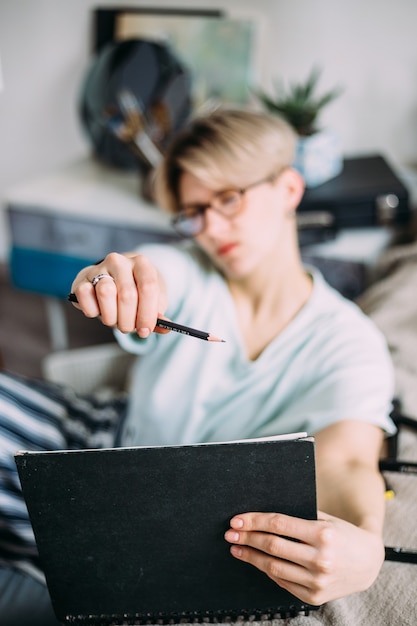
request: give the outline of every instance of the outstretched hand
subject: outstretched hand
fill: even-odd
[[[153,331],[164,333],[169,331],[155,327],[158,316],[162,316],[166,306],[166,296],[164,284],[155,266],[144,255],[124,255],[116,253],[111,253],[99,264],[84,268],[76,277],[72,286],[72,290],[76,295],[78,303],[74,305],[81,309],[86,316],[91,318],[100,317],[103,324],[118,329],[124,333],[136,331],[141,337],[145,338]],[[98,276],[102,277],[93,285],[93,279]]]
[[[253,565],[265,573],[280,586],[308,604],[317,605],[366,589],[374,582],[384,559],[384,549],[381,537],[338,518],[319,511],[318,520],[306,520],[275,513],[247,513],[235,516],[231,521],[231,528],[225,533],[225,538],[231,545],[231,555]]]

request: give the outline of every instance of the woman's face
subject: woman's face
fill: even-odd
[[[302,193],[302,182],[296,172],[289,168],[282,172],[274,182],[261,183],[248,189],[242,197],[242,209],[237,215],[230,219],[223,216],[211,208],[205,211],[205,229],[194,238],[210,257],[215,265],[230,279],[244,278],[257,269],[264,263],[270,263],[272,259],[276,262],[284,260],[288,243],[294,241],[294,237],[289,234],[294,227],[294,212]],[[190,173],[184,172],[180,178],[179,192],[181,204],[209,204],[218,190],[209,189]],[[298,181],[301,188],[300,194],[295,194],[290,185]]]

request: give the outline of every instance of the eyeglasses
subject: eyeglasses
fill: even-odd
[[[179,234],[184,237],[194,237],[202,232],[205,227],[205,214],[208,208],[215,211],[227,219],[231,219],[238,215],[244,208],[244,195],[250,189],[271,181],[277,176],[274,174],[248,185],[244,188],[223,190],[216,193],[211,202],[206,204],[192,203],[180,205],[181,209],[171,220],[172,225]]]

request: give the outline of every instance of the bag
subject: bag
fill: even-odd
[[[306,189],[304,196],[297,212],[306,222],[313,223],[313,217],[320,218],[322,223],[326,223],[327,227],[336,231],[343,228],[357,228],[381,226],[408,225],[411,217],[411,210],[409,194],[408,190],[382,155],[377,154],[345,159],[341,174],[317,187]]]
[[[81,121],[93,146],[95,153],[102,161],[123,169],[142,169],[146,171],[156,166],[170,138],[187,120],[191,112],[191,78],[189,72],[174,55],[167,45],[139,39],[131,39],[126,41],[110,43],[101,50],[88,71],[82,90],[80,108]]]

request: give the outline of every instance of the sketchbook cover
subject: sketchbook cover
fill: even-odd
[[[231,556],[224,534],[233,515],[247,511],[274,511],[309,519],[316,519],[314,441],[310,438],[292,440],[256,441],[179,446],[46,452],[19,452],[15,458],[54,609],[59,620],[77,623],[76,619],[90,616],[91,623],[115,623],[116,616],[147,621],[188,619],[209,621],[261,615],[284,616],[312,609],[275,584],[263,573]]]

